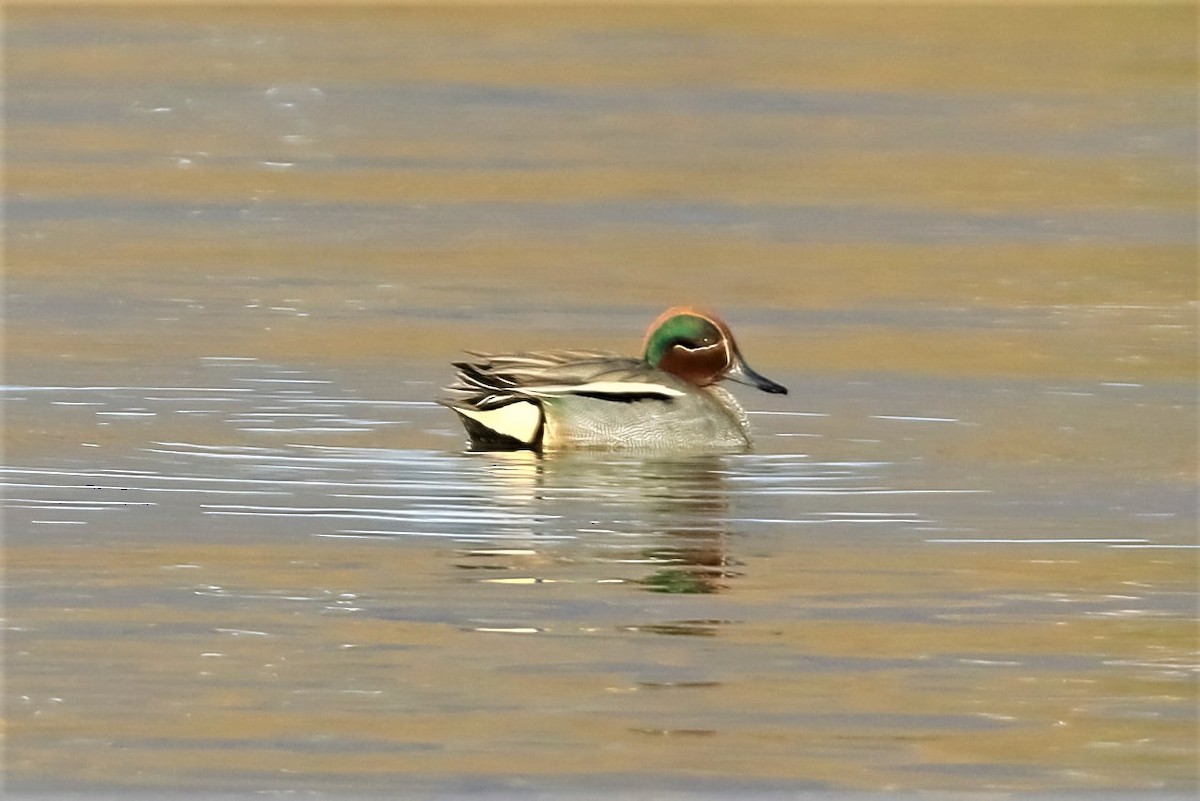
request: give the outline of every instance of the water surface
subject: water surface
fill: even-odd
[[[1145,8],[900,8],[884,20],[871,8],[653,9],[10,9],[6,33],[5,772],[9,790],[611,793],[937,790],[1178,792],[1196,790],[1195,10],[1165,5]],[[454,416],[433,402],[461,350],[586,346],[636,353],[643,328],[665,305],[713,305],[730,321],[751,364],[793,391],[784,398],[737,388],[758,435],[753,454],[710,456],[469,454]]]

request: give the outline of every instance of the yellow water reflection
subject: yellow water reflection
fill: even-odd
[[[1196,465],[1195,8],[1188,4],[1005,6],[638,6],[72,7],[22,3],[6,10],[5,775],[12,789],[418,792],[697,788],[731,796],[765,790],[1193,791],[1196,786],[1195,494]],[[796,390],[786,398],[753,398],[757,454],[693,461],[465,454],[458,423],[431,402],[461,351],[583,346],[632,353],[658,310],[688,301],[722,310],[752,363]]]
[[[333,786],[348,774],[367,782],[462,772],[568,775],[679,770],[824,782],[843,787],[973,788],[969,778],[938,770],[981,763],[1022,767],[1001,787],[1142,785],[1148,775],[1174,785],[1189,781],[1188,743],[1192,721],[1155,711],[1195,703],[1195,683],[1176,676],[1192,669],[1191,622],[1114,614],[1079,617],[1071,611],[1114,586],[1184,586],[1197,565],[1149,552],[1099,551],[1082,576],[1078,551],[1047,548],[1037,562],[962,546],[913,555],[889,549],[866,569],[856,549],[823,547],[745,560],[744,574],[722,610],[729,618],[705,622],[601,617],[586,624],[533,617],[538,634],[485,633],[453,611],[473,603],[497,609],[610,599],[606,585],[574,583],[570,564],[542,563],[540,574],[568,582],[531,585],[456,582],[449,552],[342,541],[289,544],[285,562],[277,546],[244,545],[19,550],[8,574],[12,583],[72,587],[48,606],[20,608],[22,630],[9,635],[9,669],[20,678],[21,696],[12,700],[8,770],[23,777],[50,777],[67,758],[78,782],[221,786],[221,775],[283,778],[298,771],[310,787]],[[996,617],[988,603],[1058,596],[1064,615]],[[420,620],[447,580],[460,587],[446,620]],[[928,604],[966,584],[973,595],[926,618]],[[28,673],[25,665],[91,665],[89,670]],[[882,602],[900,614],[886,622],[874,618],[869,608]],[[856,768],[846,755],[864,748],[877,758]],[[680,629],[714,637],[662,636],[671,624]],[[1055,661],[1073,660],[1081,666],[1065,675]],[[45,625],[60,633],[53,641],[35,635]],[[675,737],[701,730],[712,738]]]

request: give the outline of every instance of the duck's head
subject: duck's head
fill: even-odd
[[[714,315],[687,307],[675,307],[667,310],[652,323],[647,332],[643,358],[648,364],[683,379],[696,386],[709,386],[723,379],[728,379],[775,394],[787,394],[785,387],[757,373],[746,364],[739,351],[728,326]]]

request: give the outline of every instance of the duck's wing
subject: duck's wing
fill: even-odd
[[[455,382],[444,389],[449,394],[442,402],[453,408],[481,410],[496,409],[518,401],[528,401],[567,395],[577,395],[623,401],[652,397],[670,399],[684,394],[676,379],[639,360],[599,351],[583,350],[558,350],[554,351],[502,354],[471,354],[473,361],[456,362],[457,373]]]

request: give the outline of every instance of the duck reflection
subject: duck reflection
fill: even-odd
[[[597,548],[599,561],[653,566],[653,571],[635,580],[649,591],[665,593],[719,593],[729,588],[728,582],[738,576],[738,563],[729,552],[729,494],[725,482],[727,456],[683,456],[571,453],[547,457],[525,451],[479,454],[486,466],[484,474],[495,504],[506,511],[523,511],[530,538],[571,536]]]

